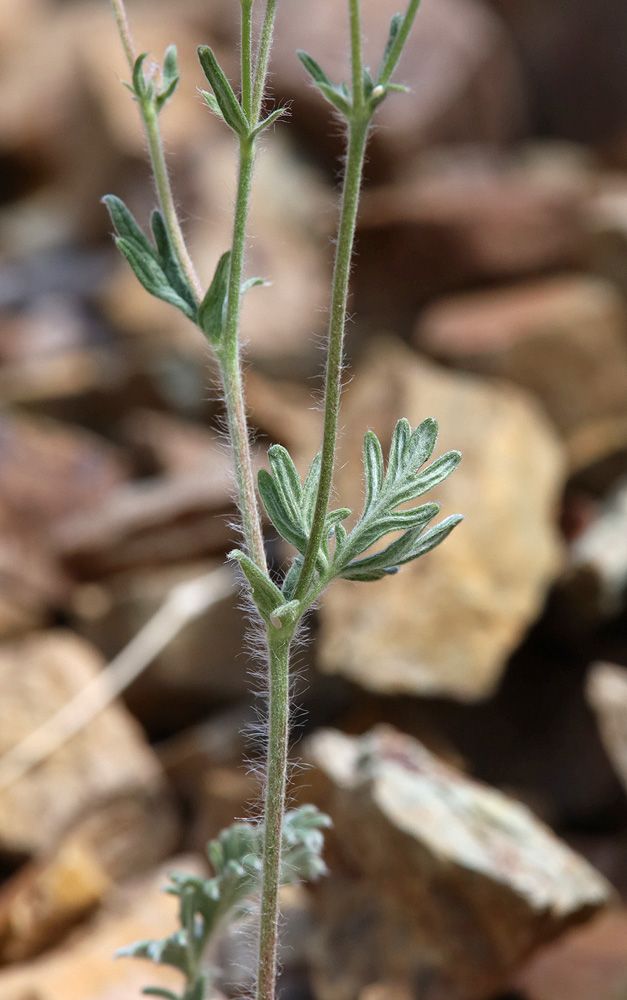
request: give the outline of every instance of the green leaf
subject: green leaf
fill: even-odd
[[[132,76],[133,88],[136,95],[140,99],[149,96],[149,90],[146,83],[144,68],[144,63],[149,54],[146,51],[137,57],[134,64]]]
[[[242,283],[240,291],[241,295],[245,294],[254,287],[263,286],[267,284],[266,280],[260,277],[253,277],[248,279]]]
[[[196,315],[195,309],[190,308],[189,303],[178,294],[170,285],[161,266],[152,254],[147,253],[143,248],[139,248],[136,243],[124,238],[119,238],[115,241],[117,247],[127,260],[141,284],[152,295],[177,307],[190,319],[195,321]]]
[[[293,598],[301,571],[303,563],[303,556],[299,554],[293,559],[290,567],[283,581],[281,591],[285,601],[289,601]]]
[[[269,114],[251,133],[251,137],[254,138],[269,127],[289,110],[285,107],[281,107]]]
[[[143,988],[141,992],[143,995],[164,998],[164,1000],[181,1000],[181,998],[169,990],[159,987],[152,987],[148,986]]]
[[[229,553],[229,557],[238,561],[250,585],[253,599],[263,618],[268,622],[276,608],[284,605],[285,601],[283,595],[276,585],[266,576],[249,557],[239,550],[235,549]]]
[[[180,75],[178,65],[177,50],[175,45],[169,45],[165,52],[162,73],[162,86],[160,91],[155,100],[155,106],[159,112],[174,93],[180,80]]]
[[[455,514],[424,534],[424,530],[440,509],[435,503],[399,510],[400,505],[416,499],[451,475],[462,457],[456,450],[443,455],[420,472],[420,468],[432,455],[438,435],[438,422],[429,418],[421,423],[413,432],[407,420],[398,420],[392,437],[386,470],[380,443],[371,430],[365,434],[363,452],[366,492],[364,507],[360,520],[349,536],[335,527],[336,544],[333,560],[334,574],[350,580],[376,580],[387,574],[396,572],[399,566],[424,554],[441,542],[462,518]],[[390,533],[399,531],[404,533],[382,550],[358,559],[382,538]]]
[[[129,210],[121,199],[114,195],[106,195],[101,199],[108,211],[117,236],[137,244],[138,248],[142,248],[147,254],[158,260],[158,253],[143,232]]]
[[[220,258],[211,284],[198,309],[198,324],[212,344],[217,347],[222,339],[224,328],[224,316],[228,286],[231,251],[227,251]]]
[[[381,62],[379,73],[377,79],[378,80],[396,41],[404,20],[404,15],[400,13],[396,13],[392,17],[390,24],[388,39],[386,45]]]
[[[194,316],[197,310],[197,303],[195,293],[190,287],[176,255],[163,217],[160,211],[154,209],[151,220],[151,225],[162,269],[171,287],[188,305]]]
[[[352,109],[350,94],[345,85],[335,86],[313,57],[304,51],[300,49],[296,54],[316,85],[327,99],[346,116]]]
[[[333,85],[330,79],[313,57],[303,50],[298,50],[297,55],[304,67],[317,85],[324,84],[332,88]]]
[[[342,87],[335,87],[324,84],[318,84],[320,90],[330,103],[334,105],[342,114],[348,117],[352,111],[352,103],[347,97]]]
[[[304,553],[309,538],[301,522],[292,516],[292,512],[287,505],[286,499],[283,493],[276,484],[272,476],[267,471],[262,469],[258,474],[258,488],[265,509],[272,523],[282,537],[292,544],[299,552]]]
[[[197,51],[201,65],[207,79],[211,85],[222,116],[229,127],[240,137],[248,136],[250,131],[249,123],[225,75],[220,67],[212,50],[209,46],[200,46]]]

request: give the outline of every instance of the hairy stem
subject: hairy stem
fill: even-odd
[[[147,100],[138,100],[140,111],[146,133],[155,184],[160,205],[173,247],[188,283],[200,301],[203,295],[202,287],[187,249],[175,206],[158,121],[157,113],[153,105]],[[136,60],[136,52],[123,0],[111,0],[118,30],[129,66],[132,73]]]
[[[252,9],[254,0],[241,0],[242,15],[241,28],[241,89],[242,95],[241,99],[244,112],[250,123],[252,114]]]
[[[377,82],[381,85],[386,85],[389,81],[393,72],[397,65],[413,24],[419,8],[421,0],[410,0],[407,11],[403,19],[401,27],[395,41],[379,74]]]
[[[306,596],[315,571],[316,559],[323,539],[325,521],[332,489],[342,377],[343,352],[351,258],[353,248],[362,173],[370,119],[363,117],[352,121],[349,126],[349,136],[340,221],[336,251],[329,325],[325,388],[324,425],[320,475],[312,529],[295,596],[299,600],[303,600]]]
[[[254,160],[254,148],[252,140],[242,139],[240,143],[240,162],[226,308],[224,339],[217,351],[225,395],[229,433],[235,459],[238,492],[244,535],[249,554],[261,570],[267,571],[261,523],[256,495],[242,378],[239,337],[239,324],[241,292],[247,221]]]
[[[270,660],[267,765],[264,817],[264,837],[258,972],[257,987],[257,1000],[274,1000],[275,990],[279,911],[279,899],[282,831],[285,806],[289,718],[289,652],[292,635],[285,627],[281,630],[273,629],[269,635]]]
[[[170,238],[181,267],[198,299],[202,299],[203,291],[187,248],[176,210],[166,163],[157,114],[153,106],[146,101],[140,104],[148,142],[155,184],[159,201]]]
[[[267,77],[269,57],[273,34],[277,0],[267,0],[266,7],[255,68],[253,88],[252,109],[250,120],[251,126],[258,125]]]

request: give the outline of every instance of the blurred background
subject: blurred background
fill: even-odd
[[[371,140],[358,231],[336,492],[342,504],[361,509],[361,438],[369,426],[388,444],[397,418],[440,420],[438,452],[459,447],[464,462],[437,494],[444,515],[462,511],[467,519],[441,548],[387,581],[359,586],[339,581],[325,597],[298,658],[293,751],[311,766],[294,774],[294,797],[319,802],[335,820],[327,845],[331,876],[314,889],[286,892],[282,998],[291,1000],[626,1000],[627,977],[627,698],[627,6],[619,0],[425,0],[397,76],[412,94],[391,96],[380,111]],[[148,296],[116,253],[101,196],[115,192],[146,225],[155,202],[137,110],[120,81],[129,76],[107,0],[2,0],[0,7],[0,922],[0,1000],[132,1000],[149,981],[177,989],[177,974],[111,956],[123,943],[172,932],[173,903],[159,891],[171,866],[203,871],[203,845],[254,800],[259,746],[247,736],[257,717],[239,598],[227,591],[166,642],[156,658],[139,650],[133,684],[94,717],[84,702],[69,713],[79,733],[51,745],[25,774],[13,749],[89,684],[109,685],[105,665],[128,644],[179,584],[207,577],[237,540],[232,478],[215,370],[201,337],[176,311]],[[279,0],[270,100],[290,103],[290,116],[267,134],[255,177],[247,272],[272,282],[248,295],[243,313],[248,399],[259,465],[270,442],[280,441],[305,471],[320,441],[320,378],[342,154],[342,131],[294,55],[297,48],[310,50],[335,81],[346,77],[347,13],[337,0]],[[183,80],[161,120],[176,198],[198,272],[206,284],[230,240],[236,159],[231,137],[202,102],[195,46],[210,42],[232,79],[237,78],[237,0],[128,0],[136,47],[160,60],[168,43],[177,44]],[[219,944],[217,989],[231,996],[249,981],[246,938],[229,935]],[[368,59],[376,67],[398,0],[362,0]],[[289,558],[268,526],[268,550],[277,571]]]

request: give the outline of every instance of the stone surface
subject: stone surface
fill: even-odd
[[[51,545],[66,571],[81,580],[94,580],[111,574],[203,558],[224,550],[232,544],[234,533],[228,523],[234,512],[230,488],[220,476],[208,477],[206,468],[196,468],[177,476],[156,476],[123,484],[111,492],[92,510],[69,516],[57,522],[51,535]]]
[[[356,739],[332,730],[321,730],[308,741],[308,757],[316,769],[308,776],[317,802],[333,817],[333,827],[327,837],[326,857],[334,878],[320,882],[314,897],[314,917],[318,929],[313,941],[312,960],[315,994],[323,1000],[354,1000],[367,985],[391,980],[425,1000],[484,1000],[504,987],[516,965],[539,945],[555,937],[572,924],[588,919],[612,896],[609,884],[525,808],[502,794],[466,778],[434,757],[418,742],[388,727],[379,727]]]
[[[426,145],[455,142],[504,143],[523,131],[525,100],[519,77],[516,57],[506,30],[486,4],[477,0],[446,0],[436,3],[431,1],[423,5],[394,78],[412,89],[411,100],[393,93],[379,111],[369,157],[368,175],[388,175],[407,164]],[[294,54],[304,44],[299,4],[294,0],[289,0],[278,10],[277,31],[283,41],[275,50],[273,83],[279,97],[291,100],[294,123],[317,148],[318,157],[326,147],[328,157],[337,147],[329,144],[329,132],[335,136],[338,130],[328,129],[332,111],[313,86]],[[335,0],[323,0],[305,38],[307,50],[320,62],[334,83],[348,78],[348,16],[337,17]],[[365,63],[376,72],[387,40],[390,19],[399,9],[393,0],[368,0],[362,6],[363,33],[366,40]]]
[[[572,930],[560,940],[538,951],[522,968],[515,978],[514,986],[521,991],[526,1000],[625,1000],[627,996],[627,913],[622,909],[601,915],[584,927]]]
[[[16,968],[0,972],[0,994],[4,1000],[127,1000],[140,994],[143,987],[149,983],[173,990],[181,987],[181,975],[176,971],[134,959],[114,959],[115,951],[137,940],[164,937],[176,929],[176,900],[162,891],[171,870],[182,870],[200,874],[204,871],[200,859],[188,856],[172,859],[167,865],[140,881],[117,890],[107,903],[107,908],[73,936],[69,942],[54,952]]]
[[[320,661],[324,670],[338,673],[373,691],[449,695],[465,700],[483,699],[496,687],[508,657],[541,609],[547,589],[561,565],[555,517],[562,475],[562,452],[548,423],[529,396],[514,387],[468,375],[448,372],[424,361],[394,341],[379,341],[369,349],[345,394],[340,420],[342,429],[335,491],[340,502],[358,512],[362,505],[362,436],[369,427],[379,436],[386,453],[396,419],[405,415],[413,426],[429,415],[439,419],[441,432],[435,455],[457,447],[464,453],[462,463],[449,480],[424,499],[441,501],[443,516],[461,511],[467,518],[443,545],[384,581],[359,585],[337,580],[325,596],[321,612]]]
[[[391,185],[385,185],[364,193],[360,214],[358,237],[359,266],[355,272],[355,301],[358,313],[368,318],[371,328],[410,330],[418,307],[437,295],[475,287],[488,280],[507,281],[541,273],[549,268],[579,266],[586,243],[585,209],[593,182],[587,159],[574,149],[549,146],[527,146],[510,155],[496,155],[472,148],[444,150],[425,155],[412,173]]]
[[[150,733],[164,736],[197,721],[218,705],[241,697],[249,691],[249,659],[242,654],[241,640],[245,627],[245,615],[241,608],[241,597],[234,593],[219,601],[180,630],[125,692],[126,703]],[[162,605],[174,587],[217,569],[221,565],[214,560],[161,566],[111,577],[98,583],[85,584],[74,591],[71,620],[73,627],[110,659],[126,646]]]
[[[597,717],[600,733],[606,751],[623,786],[627,791],[627,668],[615,664],[598,662],[592,666],[588,676],[586,692],[588,700]]]
[[[0,792],[0,854],[22,856],[38,853],[48,848],[79,819],[87,819],[91,814],[111,808],[120,821],[120,802],[130,797],[136,801],[137,814],[126,834],[135,861],[144,852],[148,828],[164,850],[171,848],[172,815],[162,770],[133,717],[120,705],[114,703],[89,722],[85,727],[38,766]],[[40,633],[0,648],[0,683],[3,693],[0,732],[0,753],[5,753],[55,713],[88,684],[105,665],[94,647],[71,633],[59,630]]]
[[[591,276],[577,275],[545,279],[501,289],[475,293],[439,301],[425,310],[416,325],[415,340],[422,350],[459,368],[505,378],[537,395],[561,432],[567,436],[588,423],[607,417],[627,416],[627,309],[613,285]]]

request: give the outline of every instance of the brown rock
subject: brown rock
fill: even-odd
[[[183,627],[130,687],[124,696],[134,713],[150,731],[168,734],[184,725],[189,725],[218,704],[240,697],[249,691],[248,662],[242,651],[242,638],[246,625],[239,594],[234,594],[217,603]],[[156,567],[109,578],[101,583],[84,585],[74,592],[72,622],[75,630],[94,643],[109,660],[124,647],[156,612],[176,585],[192,580],[216,568],[218,563],[180,563],[167,567]]]
[[[423,361],[395,341],[379,341],[369,351],[358,374],[346,390],[341,417],[343,431],[337,468],[337,497],[356,512],[362,507],[362,436],[369,427],[379,436],[386,452],[396,419],[405,415],[413,426],[429,415],[440,421],[441,435],[435,454],[457,447],[464,453],[462,463],[450,479],[436,490],[433,499],[443,502],[442,514],[464,513],[466,521],[433,553],[406,566],[396,576],[374,583],[356,585],[336,580],[324,600],[321,613],[320,660],[324,670],[340,674],[372,690],[390,693],[413,692],[472,700],[486,697],[499,681],[506,660],[540,610],[549,585],[560,565],[555,509],[561,483],[562,455],[554,434],[532,400],[515,387],[445,371]]]
[[[361,209],[358,239],[359,265],[355,274],[355,294],[358,313],[369,317],[373,328],[392,329],[410,327],[418,307],[435,295],[461,290],[491,280],[511,280],[553,268],[580,264],[585,244],[584,210],[592,182],[587,163],[558,149],[531,149],[514,157],[499,157],[458,150],[431,154],[420,161],[418,171],[394,184],[365,193]],[[385,265],[385,281],[381,280],[382,261]]]
[[[387,727],[379,727],[363,737],[353,739],[333,730],[321,730],[310,740],[308,755],[316,768],[313,776],[316,800],[333,818],[333,828],[327,838],[327,859],[334,876],[316,888],[314,916],[319,929],[313,941],[312,962],[316,994],[322,999],[351,1000],[370,984],[390,981],[428,1000],[482,1000],[504,988],[515,966],[537,946],[559,935],[570,925],[585,920],[608,902],[612,892],[603,878],[561,842],[522,805],[463,776],[433,757],[421,744]]]
[[[394,79],[410,87],[411,95],[392,94],[381,107],[371,145],[369,175],[383,176],[399,171],[426,145],[455,142],[503,143],[520,134],[523,126],[525,101],[518,72],[517,59],[502,25],[485,3],[447,0],[437,4],[423,5]],[[298,3],[289,0],[278,10],[277,31],[282,43],[275,49],[273,82],[280,99],[292,100],[295,123],[317,147],[329,147],[330,122],[332,109],[313,86],[294,54],[304,41]],[[334,83],[349,79],[348,50],[348,17],[343,11],[339,17],[334,0],[324,0],[306,35],[307,50],[319,61]],[[387,38],[390,20],[399,7],[393,0],[370,0],[362,5],[363,34],[366,41],[365,62],[376,75]]]
[[[52,547],[66,569],[79,579],[92,580],[119,572],[201,558],[222,551],[233,542],[233,532],[227,520],[233,515],[230,480],[218,475],[214,478],[208,468],[197,468],[176,476],[160,476],[121,485],[109,494],[92,510],[68,517],[57,523],[51,538]],[[220,464],[223,470],[226,459],[223,454]]]
[[[562,583],[566,594],[570,595],[576,606],[583,604],[581,618],[597,623],[619,613],[624,606],[627,595],[627,484],[623,479],[593,511],[588,522],[571,544],[568,568]]]
[[[126,848],[136,860],[144,852],[147,825],[161,848],[170,849],[174,822],[161,768],[132,717],[119,705],[114,703],[93,719],[77,734],[36,767],[0,792],[0,853],[19,856],[40,853],[80,819],[86,819],[94,813],[111,807],[120,821],[120,802],[131,797],[135,803],[127,815],[139,814],[125,831]],[[68,702],[95,677],[104,664],[97,652],[89,644],[68,632],[49,631],[0,648],[0,683],[3,695],[0,753],[6,753]]]
[[[196,858],[185,857],[174,859],[156,873],[133,884],[118,890],[112,895],[105,910],[72,937],[69,942],[52,953],[30,962],[14,970],[0,972],[0,994],[4,1000],[130,1000],[148,983],[175,990],[181,986],[181,975],[175,970],[134,959],[113,959],[117,950],[137,940],[167,936],[177,928],[176,901],[162,890],[170,870],[181,870],[201,874],[203,870],[202,862]]]
[[[572,930],[558,941],[542,949],[527,962],[516,976],[514,986],[524,992],[525,1000],[624,1000],[627,996],[627,913],[622,909],[599,916],[584,927]]]
[[[421,316],[415,331],[416,343],[428,353],[464,369],[505,378],[535,393],[562,433],[568,435],[588,423],[613,415],[617,417],[627,415],[627,312],[621,298],[610,284],[592,276],[580,275],[556,278],[443,300],[429,307]]]

